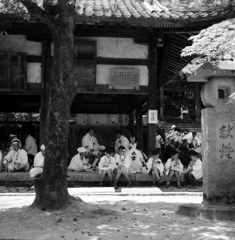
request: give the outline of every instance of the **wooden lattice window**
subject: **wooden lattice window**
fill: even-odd
[[[27,54],[25,53],[0,53],[0,91],[13,91],[11,90],[18,91],[27,90]]]

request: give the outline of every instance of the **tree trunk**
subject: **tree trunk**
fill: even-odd
[[[52,79],[50,81],[50,97],[46,129],[46,147],[45,160],[42,178],[34,181],[36,195],[33,206],[43,210],[52,210],[64,208],[68,205],[70,198],[67,189],[67,162],[68,140],[68,133],[70,110],[71,105],[73,100],[76,95],[76,88],[74,87],[73,74],[73,32],[74,22],[69,17],[67,22],[61,23],[60,22],[55,26],[51,27],[54,43],[54,55]]]

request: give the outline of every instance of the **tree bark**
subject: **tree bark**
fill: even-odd
[[[54,44],[54,57],[52,78],[50,82],[50,96],[47,120],[46,129],[46,148],[44,168],[42,178],[34,181],[36,195],[33,206],[43,210],[52,210],[64,208],[69,204],[70,198],[67,189],[67,161],[68,139],[68,133],[70,110],[71,105],[73,100],[76,95],[76,90],[73,79],[73,30],[74,26],[73,17],[68,17],[66,20],[60,21],[57,24],[50,27],[53,36]]]

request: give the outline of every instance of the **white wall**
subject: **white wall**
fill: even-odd
[[[124,66],[116,65],[97,65],[96,70],[97,70],[96,79],[96,83],[99,84],[109,84],[109,71],[111,68],[132,69],[140,69],[140,78],[139,85],[142,86],[148,86],[148,70],[147,66],[138,66],[122,65]]]
[[[82,39],[93,40],[97,40],[97,57],[112,58],[132,58],[136,59],[138,58],[147,59],[148,55],[148,47],[143,45],[135,44],[134,39],[122,38],[80,38]],[[42,44],[37,42],[27,41],[26,36],[18,35],[2,35],[0,38],[0,52],[25,52],[29,55],[35,55],[40,56],[42,49]],[[97,77],[96,84],[109,84],[109,69],[112,68],[140,69],[140,86],[148,86],[148,68],[145,66],[134,66],[104,65],[97,65]],[[27,81],[30,83],[41,83],[41,63],[27,63]],[[52,56],[53,54],[53,43],[52,45]]]
[[[0,52],[14,53],[19,52],[25,52],[29,55],[35,55],[40,56],[42,51],[42,44],[37,42],[27,41],[26,36],[18,35],[1,35],[0,38]],[[41,81],[41,63],[28,63],[27,66],[27,82],[32,83],[40,83]]]

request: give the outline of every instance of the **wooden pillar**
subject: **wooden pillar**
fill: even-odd
[[[157,37],[156,35],[150,38],[148,47],[149,47],[148,51],[149,65],[149,74],[148,93],[148,110],[157,110]],[[148,145],[147,152],[149,156],[156,147],[156,124],[148,124]]]
[[[201,121],[200,106],[200,96],[199,87],[199,83],[196,83],[196,94],[195,99],[196,103],[195,101],[196,116],[196,123],[199,123]]]
[[[136,124],[137,136],[138,144],[138,148],[143,149],[143,122],[142,113],[138,113],[138,111],[136,111]]]
[[[41,70],[42,68],[41,75],[41,98],[40,117],[40,145],[43,144],[45,144],[46,136],[46,124],[48,108],[49,98],[49,68],[51,52],[51,42],[43,42],[42,45],[42,63]]]
[[[129,116],[129,127],[130,129],[134,129],[134,113],[130,113]]]
[[[164,119],[164,88],[163,86],[160,90],[160,116],[161,120]]]

